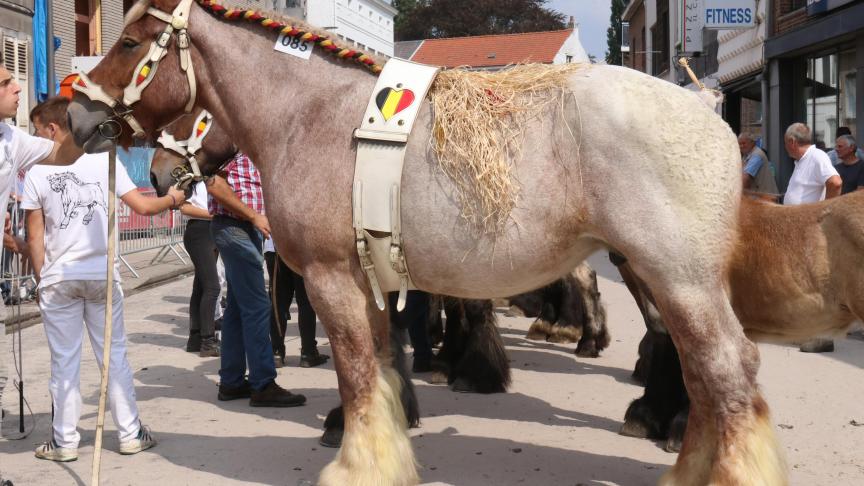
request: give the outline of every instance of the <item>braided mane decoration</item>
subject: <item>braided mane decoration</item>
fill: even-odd
[[[199,5],[213,15],[228,20],[244,20],[255,23],[272,31],[299,39],[303,41],[310,41],[340,58],[352,60],[363,66],[376,75],[381,72],[383,66],[377,63],[374,58],[363,52],[338,46],[330,37],[324,34],[307,31],[297,26],[293,26],[279,20],[268,18],[263,14],[254,10],[246,9],[227,8],[213,0],[196,0]]]

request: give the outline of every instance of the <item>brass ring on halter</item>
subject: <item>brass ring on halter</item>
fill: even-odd
[[[113,119],[109,119],[99,125],[98,128],[100,135],[104,138],[110,140],[116,140],[121,135],[122,131],[122,125],[117,121]]]

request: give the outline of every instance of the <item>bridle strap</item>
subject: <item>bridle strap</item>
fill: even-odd
[[[202,174],[196,159],[196,156],[203,146],[203,142],[213,125],[213,116],[203,109],[195,120],[192,132],[187,140],[178,142],[173,135],[163,130],[157,141],[164,149],[172,151],[182,157],[189,164],[189,170],[184,166],[177,166],[172,172],[177,188],[187,181],[198,182],[207,179]]]
[[[102,87],[91,80],[83,73],[79,75],[79,81],[73,84],[73,89],[85,95],[93,101],[102,102],[114,110],[114,119],[121,118],[132,128],[134,137],[143,138],[146,134],[141,125],[133,115],[131,106],[140,100],[143,92],[154,78],[160,63],[166,55],[171,38],[176,35],[181,67],[186,73],[190,94],[184,109],[186,113],[190,113],[194,107],[197,95],[196,79],[189,49],[190,42],[187,30],[191,7],[193,0],[181,0],[171,15],[152,7],[148,8],[147,13],[168,24],[150,46],[148,53],[137,65],[130,83],[124,88],[122,102],[109,95]]]

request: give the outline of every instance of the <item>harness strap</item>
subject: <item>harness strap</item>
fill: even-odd
[[[190,113],[194,107],[197,93],[196,80],[189,52],[190,41],[186,30],[193,0],[181,0],[171,15],[152,7],[148,8],[147,13],[168,24],[163,31],[151,45],[147,54],[137,65],[131,81],[124,89],[122,102],[109,95],[102,87],[91,80],[82,73],[77,83],[73,84],[73,89],[83,94],[92,100],[104,103],[114,110],[115,118],[121,118],[132,128],[134,137],[142,138],[147,134],[132,113],[131,105],[139,101],[143,92],[153,80],[158,69],[159,64],[165,57],[172,37],[176,31],[181,66],[186,73],[189,84],[190,94],[185,109],[185,113]]]
[[[372,289],[376,304],[379,310],[385,310],[385,303],[381,289],[376,275],[374,262],[363,230],[362,217],[362,181],[355,181],[353,195],[354,220],[355,238],[356,246],[361,266],[365,273]]]
[[[189,138],[184,141],[177,141],[173,135],[163,130],[160,135],[157,141],[164,149],[169,150],[184,158],[188,162],[191,173],[182,166],[175,167],[176,174],[172,171],[175,178],[175,185],[178,187],[187,181],[196,182],[201,181],[205,179],[196,160],[196,156],[203,146],[203,141],[209,132],[213,125],[213,118],[211,114],[203,109],[196,118]]]

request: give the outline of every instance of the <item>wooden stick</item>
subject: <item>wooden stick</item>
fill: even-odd
[[[91,486],[98,486],[101,461],[102,442],[110,364],[112,331],[113,325],[113,294],[114,272],[115,242],[115,222],[116,148],[112,148],[109,154],[109,180],[108,203],[108,233],[105,314],[105,322],[100,390],[91,480]]]
[[[681,57],[678,62],[680,66],[684,67],[689,76],[694,84],[701,90],[705,89],[703,84],[699,80],[689,65],[689,60],[685,57]]]

